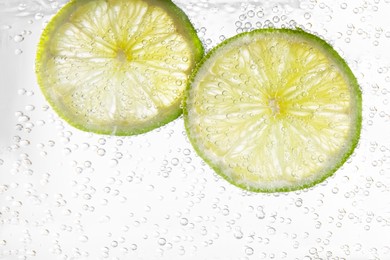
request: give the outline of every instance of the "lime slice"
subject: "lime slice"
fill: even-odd
[[[335,172],[349,157],[358,143],[361,128],[362,112],[361,92],[356,79],[346,63],[329,44],[317,37],[301,30],[281,29],[261,29],[248,33],[244,33],[227,40],[212,50],[202,61],[196,70],[186,91],[184,115],[186,128],[190,140],[200,156],[219,174],[234,185],[254,192],[277,192],[297,190],[310,187],[324,180]]]
[[[45,97],[59,115],[70,124],[82,130],[111,135],[130,135],[143,133],[170,122],[182,113],[181,105],[185,88],[190,74],[203,55],[203,47],[188,17],[175,5],[169,0],[74,0],[65,5],[44,30],[39,44],[36,62],[36,70],[38,82]]]

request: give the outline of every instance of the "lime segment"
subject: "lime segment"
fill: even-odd
[[[64,6],[50,22],[43,32],[38,50],[36,65],[38,81],[44,95],[57,112],[69,123],[83,130],[112,135],[131,135],[145,132],[169,122],[181,114],[181,103],[188,78],[196,63],[203,56],[203,47],[186,15],[169,0],[85,0],[74,0]]]
[[[296,190],[312,186],[333,174],[348,158],[358,143],[361,125],[361,93],[355,77],[345,62],[328,43],[317,37],[301,30],[279,29],[262,29],[242,34],[227,40],[215,48],[204,58],[194,74],[186,93],[184,114],[187,132],[193,145],[201,157],[205,159],[216,172],[235,185],[253,191],[267,192]]]

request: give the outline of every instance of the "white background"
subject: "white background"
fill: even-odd
[[[128,137],[111,137],[85,133],[70,127],[57,116],[45,101],[38,87],[34,73],[34,61],[37,42],[44,25],[65,1],[46,0],[24,1],[0,0],[0,259],[224,259],[390,259],[390,71],[390,26],[389,22],[390,4],[389,0],[309,1],[174,1],[187,13],[194,24],[207,50],[223,40],[240,32],[266,26],[300,27],[324,38],[345,58],[358,79],[363,93],[363,128],[359,146],[348,162],[327,181],[308,190],[283,194],[256,194],[243,191],[229,184],[214,173],[196,154],[185,135],[182,117],[164,127],[140,136]]]

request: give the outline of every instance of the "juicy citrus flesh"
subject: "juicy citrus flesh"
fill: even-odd
[[[326,42],[313,35],[300,30],[280,29],[263,29],[239,35],[219,45],[208,54],[197,69],[187,90],[184,110],[186,128],[191,141],[197,151],[216,171],[230,182],[245,189],[261,192],[288,191],[309,187],[324,180],[339,168],[348,158],[358,142],[361,124],[361,94],[355,78],[345,62],[340,57]]]
[[[52,20],[44,30],[38,50],[36,66],[39,84],[46,98],[60,115],[71,124],[83,130],[112,135],[130,135],[145,132],[169,122],[179,116],[182,112],[181,105],[183,95],[190,73],[203,54],[203,48],[190,22],[183,12],[169,0],[158,1],[154,0],[75,0],[67,4]]]

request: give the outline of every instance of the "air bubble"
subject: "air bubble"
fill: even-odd
[[[27,91],[25,91],[27,90],[23,88],[21,89],[20,89],[17,91],[18,95],[25,95]]]
[[[101,222],[99,223],[106,223],[110,222],[111,218],[110,216],[104,215],[106,216],[102,216],[99,221]]]
[[[104,138],[99,138],[98,143],[101,145],[105,145],[106,143],[106,139]]]
[[[106,153],[105,149],[100,148],[98,149],[97,149],[96,153],[100,156],[104,156]]]
[[[270,235],[274,235],[276,233],[276,229],[273,227],[268,227],[267,229],[267,233]]]
[[[242,239],[243,238],[243,234],[241,230],[236,230],[234,234],[234,237],[237,239]]]
[[[21,140],[19,144],[22,146],[26,146],[30,145],[30,141],[28,140]]]
[[[123,154],[120,152],[116,152],[115,154],[115,158],[119,160],[123,158]]]
[[[246,22],[244,25],[244,28],[249,29],[253,26],[252,25],[250,22]]]
[[[83,196],[84,199],[86,200],[90,200],[92,198],[91,194],[87,193],[86,192]]]
[[[111,159],[109,162],[109,166],[112,168],[116,167],[118,164],[118,160],[114,159]]]
[[[37,126],[42,126],[46,124],[46,122],[42,120],[39,120],[36,122]]]
[[[12,29],[12,26],[10,25],[2,25],[0,28],[0,30],[8,30]]]
[[[27,116],[25,115],[20,115],[18,118],[18,122],[22,123],[27,122],[31,119]]]
[[[250,12],[249,10],[247,14],[249,18],[250,16],[251,18],[255,16],[255,12],[253,10],[250,10]]]
[[[297,27],[297,22],[294,20],[290,20],[288,24],[289,24],[290,27]]]
[[[25,106],[25,108],[27,111],[31,111],[35,110],[35,106],[33,105],[29,105]]]
[[[79,237],[79,241],[84,243],[88,241],[89,240],[88,236],[84,235],[83,235]]]
[[[186,218],[181,218],[180,223],[181,225],[186,226],[188,223],[188,219]]]
[[[264,12],[262,11],[258,11],[256,14],[257,17],[259,18],[263,18],[264,16]]]
[[[341,9],[346,9],[347,7],[347,3],[341,3],[340,6]]]
[[[180,86],[184,83],[180,80],[177,80],[176,83],[177,86]]]
[[[38,13],[36,14],[35,14],[34,18],[37,20],[41,20],[44,16],[42,13]]]
[[[254,251],[253,248],[249,247],[246,247],[245,252],[246,256],[247,254],[248,256],[253,255]]]
[[[179,163],[179,159],[178,158],[174,158],[171,160],[171,164],[174,166],[177,166]]]
[[[69,148],[64,148],[63,150],[63,154],[66,155],[68,155],[72,153],[72,150]]]
[[[298,207],[301,207],[303,204],[303,200],[300,198],[299,198],[295,201],[295,205]]]
[[[229,213],[229,209],[225,208],[222,210],[222,214],[225,216],[228,216],[230,212]]]
[[[164,246],[166,243],[166,239],[164,238],[160,238],[158,239],[158,243],[160,246]]]
[[[304,18],[308,20],[309,19],[311,18],[311,14],[309,13],[305,13],[304,16]]]
[[[19,34],[20,35],[15,35],[13,38],[14,42],[17,42],[18,43],[23,41],[24,39],[24,37],[23,36]]]

